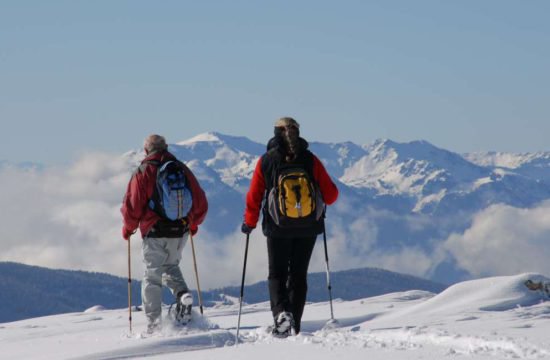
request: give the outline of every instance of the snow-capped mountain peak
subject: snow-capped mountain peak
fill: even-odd
[[[177,143],[170,146],[170,150],[181,160],[187,162],[193,162],[193,170],[201,171],[207,173],[213,171],[222,182],[227,185],[242,193],[245,189],[243,184],[248,182],[252,175],[256,160],[266,147],[262,145],[254,142],[245,137],[227,135],[216,132],[207,132]]]
[[[445,199],[460,197],[497,187],[499,192],[504,190],[497,183],[503,181],[510,181],[524,183],[531,181],[532,174],[537,175],[537,179],[550,179],[550,154],[541,154],[516,156],[510,155],[518,163],[524,164],[524,172],[518,172],[519,168],[504,173],[496,171],[498,167],[484,164],[496,162],[494,153],[484,158],[481,154],[464,156],[438,147],[425,140],[419,140],[402,143],[386,139],[379,139],[370,144],[361,146],[350,142],[330,143],[310,142],[310,149],[321,159],[331,176],[352,189],[365,192],[377,197],[385,196],[402,197],[411,203],[409,209],[414,212],[433,212]],[[203,168],[201,172],[212,174],[225,184],[243,195],[246,191],[258,157],[265,152],[266,146],[241,136],[228,135],[217,132],[206,132],[170,146],[170,150],[184,161],[192,163],[195,168]],[[506,159],[506,155],[500,154],[498,159]],[[538,190],[545,193],[550,192],[539,187]],[[532,164],[527,169],[525,164]],[[547,195],[539,194],[543,198]]]
[[[221,142],[220,138],[219,133],[215,132],[206,132],[208,133],[203,133],[195,136],[189,139],[178,142],[175,144],[184,146],[187,145],[191,145],[198,142]]]
[[[543,162],[548,163],[550,160],[550,152],[522,153],[489,152],[475,152],[473,153],[465,154],[464,157],[469,161],[482,166],[486,166],[501,167],[511,169],[516,169],[528,164],[535,162]]]
[[[487,175],[490,171],[467,161],[459,155],[437,147],[426,141],[414,141],[407,143],[399,143],[385,139],[380,139],[365,147],[365,155],[349,168],[345,169],[344,174],[339,180],[350,186],[360,188],[370,188],[380,195],[406,195],[417,199],[418,203],[413,209],[421,210],[426,203],[441,199],[445,194],[455,191],[460,191],[471,186],[467,185]]]
[[[332,143],[310,142],[310,149],[323,163],[330,175],[337,183],[343,199],[341,209],[337,207],[333,215],[344,217],[343,221],[350,223],[357,220],[371,208],[380,209],[404,216],[414,214],[427,215],[444,218],[457,213],[473,214],[493,204],[505,204],[517,207],[528,208],[550,198],[550,158],[539,155],[532,157],[533,161],[515,169],[487,166],[469,161],[469,158],[438,147],[424,140],[401,143],[387,139],[379,139],[368,145],[358,145],[351,142]],[[220,215],[210,222],[210,230],[222,235],[232,230],[242,221],[243,198],[247,191],[258,159],[266,150],[266,144],[253,141],[245,137],[227,135],[217,132],[207,132],[170,145],[170,151],[191,167],[209,194],[209,201]],[[403,237],[409,237],[406,229],[402,229]],[[240,209],[234,211],[237,203]]]
[[[241,152],[258,156],[265,150],[265,146],[255,142],[243,136],[237,136],[222,134],[218,132],[207,132],[195,136],[189,139],[178,142],[175,145],[193,148],[194,147],[207,145],[215,148],[226,147],[231,149],[236,152]]]

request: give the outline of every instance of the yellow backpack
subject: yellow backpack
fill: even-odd
[[[324,203],[320,192],[316,184],[305,170],[301,168],[288,168],[280,171],[279,175],[275,179],[275,183],[268,195],[268,212],[277,226],[282,227],[307,227],[312,225],[320,219],[324,210]]]

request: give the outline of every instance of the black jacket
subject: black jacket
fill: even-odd
[[[263,215],[262,228],[264,235],[268,237],[279,238],[302,238],[315,236],[323,232],[323,218],[311,226],[303,228],[282,228],[276,225],[268,212],[267,205],[267,196],[275,184],[278,174],[278,170],[286,166],[297,167],[301,167],[309,174],[311,179],[314,179],[313,169],[314,163],[314,158],[312,153],[308,150],[309,144],[305,139],[300,138],[300,150],[295,160],[291,163],[287,163],[285,160],[286,153],[283,141],[280,137],[274,137],[267,143],[267,151],[262,157],[261,167],[265,182],[266,189],[265,190],[266,197],[264,198],[262,210]]]

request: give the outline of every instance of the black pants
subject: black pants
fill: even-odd
[[[292,313],[295,321],[295,329],[296,333],[300,333],[301,319],[306,301],[307,291],[307,276],[310,259],[315,245],[316,237],[283,239],[268,237],[267,241],[269,268],[268,283],[269,287],[271,308],[274,318],[282,311],[287,311]]]

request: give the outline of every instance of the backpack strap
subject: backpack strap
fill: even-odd
[[[262,172],[264,176],[265,186],[266,184],[266,190],[265,197],[267,200],[268,192],[272,188],[277,186],[277,174],[279,171],[280,163],[279,158],[276,153],[272,150],[263,155],[262,160]]]
[[[144,173],[147,166],[148,165],[160,166],[162,164],[161,161],[157,160],[146,160],[141,163],[137,170],[138,171],[141,173]]]

